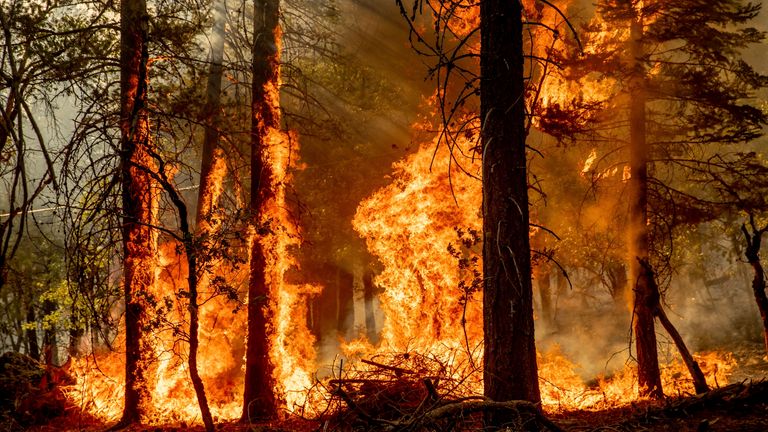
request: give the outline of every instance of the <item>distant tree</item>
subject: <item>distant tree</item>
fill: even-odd
[[[221,122],[221,93],[223,73],[223,58],[226,38],[225,29],[227,20],[225,2],[224,0],[216,0],[213,6],[213,26],[210,38],[210,63],[205,96],[206,100],[203,112],[204,134],[200,165],[200,180],[198,192],[196,220],[197,234],[204,235],[215,204],[212,192],[214,179],[212,171],[219,160],[223,158],[223,154],[219,146],[219,130]]]
[[[0,67],[0,177],[5,185],[0,203],[3,209],[0,218],[0,290],[4,281],[6,265],[18,248],[30,219],[26,217],[33,204],[39,205],[51,191],[60,192],[62,184],[57,175],[55,161],[66,151],[58,143],[61,132],[57,107],[71,99],[73,95],[84,88],[83,82],[103,68],[100,57],[104,34],[110,25],[103,17],[103,6],[95,5],[92,10],[93,15],[88,15],[74,2],[67,0],[32,2],[21,0],[9,0],[0,5],[1,58]]]

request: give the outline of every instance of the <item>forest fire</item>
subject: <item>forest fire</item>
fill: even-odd
[[[61,47],[82,44],[84,64],[95,58],[120,58],[99,70],[59,63],[48,89],[61,86],[81,103],[71,138],[52,159],[39,126],[21,88],[0,86],[0,162],[25,159],[25,124],[31,124],[48,168],[32,197],[16,186],[29,178],[23,163],[10,182],[9,213],[0,215],[0,304],[13,306],[0,321],[0,343],[36,370],[35,381],[23,374],[25,396],[3,397],[0,424],[29,416],[29,394],[64,395],[67,405],[57,415],[116,428],[199,428],[292,428],[292,422],[306,422],[318,430],[455,430],[516,427],[532,421],[553,432],[561,419],[630,414],[639,406],[662,410],[690,403],[705,411],[749,400],[750,409],[765,410],[768,384],[732,384],[768,372],[765,353],[742,355],[760,334],[768,342],[768,300],[759,242],[768,229],[768,166],[759,143],[768,121],[768,109],[750,101],[768,86],[768,79],[739,59],[742,47],[763,42],[764,34],[741,25],[756,17],[761,7],[735,0],[717,10],[696,2],[703,21],[719,29],[708,44],[693,29],[689,2],[547,1],[397,1],[399,20],[382,20],[377,6],[369,5],[373,21],[395,26],[419,58],[411,63],[429,62],[430,89],[405,86],[406,71],[387,76],[365,62],[392,48],[376,36],[376,49],[340,47],[368,29],[341,28],[357,2],[244,2],[238,7],[216,0],[211,11],[169,10],[163,2],[123,0],[119,6],[82,5],[94,17],[120,18],[120,31],[98,43],[63,40],[90,31],[42,15],[10,20],[56,27],[42,36],[11,26],[14,37],[62,37]],[[31,206],[47,194],[53,196],[64,233],[40,231],[40,238],[64,236],[53,264],[34,270],[50,278],[27,277],[42,253],[14,217],[34,218]],[[167,22],[146,23],[156,14],[186,23],[176,36],[158,45],[148,35]],[[206,37],[212,39],[204,108],[198,87]],[[5,56],[15,56],[24,44],[6,38]],[[0,21],[33,12],[0,8]],[[758,329],[753,300],[754,294],[765,329]],[[27,247],[29,264],[12,256]],[[41,64],[61,55],[45,51]],[[100,86],[119,81],[120,92]],[[400,98],[423,101],[407,108]],[[3,153],[9,139],[17,149]]]

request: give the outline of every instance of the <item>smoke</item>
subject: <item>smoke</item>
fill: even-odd
[[[350,222],[360,202],[391,182],[392,164],[415,150],[412,127],[420,111],[419,103],[433,91],[433,83],[423,80],[427,68],[407,42],[408,29],[394,4],[370,0],[350,0],[339,3],[341,22],[338,37],[349,65],[341,70],[345,85],[323,88],[323,100],[336,116],[345,120],[343,131],[329,139],[302,135],[302,160],[306,167],[297,174],[296,188],[303,205],[306,242],[302,248],[302,277],[327,285],[323,296],[335,296],[340,286],[316,268],[326,266],[352,274],[358,266],[381,271],[379,264],[372,258]],[[582,172],[583,162],[595,148],[589,143],[564,148],[535,133],[528,140],[545,158],[534,155],[531,168],[546,197],[535,196],[532,219],[554,231],[562,240],[547,239],[537,246],[540,250],[556,247],[555,258],[568,270],[573,287],[558,288],[553,296],[555,318],[550,322],[544,319],[541,301],[537,303],[536,335],[539,348],[545,352],[557,345],[565,355],[579,365],[579,373],[585,381],[601,374],[610,375],[631,361],[631,313],[625,281],[609,280],[622,272],[613,268],[626,262],[625,239],[626,222],[621,209],[626,186],[620,169],[609,169],[620,165],[620,155],[607,156],[600,154],[591,172]],[[693,351],[713,349],[730,340],[751,340],[755,334],[757,320],[748,290],[748,276],[741,275],[714,287],[707,282],[741,270],[733,257],[709,256],[698,264],[701,268],[719,268],[717,275],[700,277],[692,267],[680,264],[667,293],[668,312]],[[577,28],[592,16],[594,5],[586,0],[571,2],[567,12]],[[320,358],[330,362],[339,355],[337,327],[321,338]],[[355,307],[340,320],[359,327],[360,300],[350,299]],[[660,334],[663,357],[672,356],[673,346]],[[746,60],[766,63],[757,51],[752,50]],[[337,321],[338,309],[319,319]],[[590,259],[593,271],[578,270]],[[758,25],[766,28],[766,13],[762,13]]]

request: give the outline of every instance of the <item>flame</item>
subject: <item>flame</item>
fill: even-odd
[[[440,376],[439,389],[457,396],[482,394],[482,294],[478,287],[478,270],[482,268],[480,245],[482,192],[480,181],[480,161],[475,151],[478,138],[475,133],[460,134],[449,149],[441,133],[434,133],[429,123],[415,125],[416,132],[425,136],[416,152],[394,165],[394,181],[360,203],[352,223],[384,268],[374,281],[383,291],[378,300],[385,319],[378,345],[362,337],[341,343],[341,349],[347,360],[347,375],[380,373],[374,364],[358,362],[364,359],[426,376]],[[300,233],[290,216],[286,196],[298,150],[296,134],[271,127],[266,136],[274,195],[266,204],[262,222],[269,220],[273,233],[264,236],[251,232],[250,241],[260,241],[266,251],[274,321],[270,351],[275,367],[276,392],[284,397],[288,411],[320,414],[328,405],[327,395],[317,392],[315,339],[306,326],[307,300],[321,291],[322,286],[287,283],[285,274],[299,267],[291,252],[300,245]],[[222,296],[215,296],[209,280],[202,280],[200,290],[201,298],[211,298],[200,306],[200,370],[214,417],[221,421],[239,418],[242,408],[242,372],[246,313],[235,311],[232,303]],[[589,386],[578,373],[580,367],[567,359],[557,347],[538,354],[543,406],[548,410],[602,409],[626,404],[638,399],[637,380],[631,364],[610,376],[599,377]],[[155,412],[149,413],[154,423],[199,422],[198,406],[186,366],[187,345],[178,338],[188,315],[183,302],[171,301],[165,324],[182,323],[181,328],[163,327],[153,333],[155,366],[150,387]],[[72,369],[79,382],[67,394],[82,409],[108,422],[120,417],[124,383],[124,359],[120,352],[103,352],[75,360]],[[543,103],[563,103],[574,97],[602,99],[614,89],[611,80],[574,82],[554,75],[546,77],[541,89]],[[186,260],[173,242],[160,246],[154,291],[158,298],[172,298],[185,286]],[[729,354],[707,353],[696,356],[711,386],[725,383],[736,362]],[[665,389],[673,395],[694,392],[682,362],[676,361],[663,368]],[[456,35],[468,34],[476,23],[476,8],[467,8],[451,26]],[[235,282],[248,280],[245,271],[216,262],[216,272]],[[279,115],[279,84],[271,83],[265,88],[274,116]],[[558,21],[555,12],[535,9],[532,2],[526,2],[527,14],[542,13],[545,20]],[[582,168],[582,175],[592,171],[598,154],[593,149]],[[615,40],[624,29],[607,29],[595,39]],[[223,161],[212,170],[220,186],[227,166]],[[477,131],[480,127],[473,123],[466,130]]]
[[[286,192],[292,180],[291,168],[297,159],[298,141],[296,134],[269,127],[264,140],[268,162],[273,173],[271,188],[273,195],[264,207],[262,222],[269,222],[271,233],[257,235],[251,229],[250,241],[260,241],[267,252],[267,277],[270,287],[274,320],[271,332],[270,356],[275,366],[276,393],[284,397],[289,411],[306,404],[306,389],[314,385],[314,339],[306,325],[307,298],[321,290],[319,286],[290,284],[285,281],[286,271],[298,266],[290,252],[300,244],[300,233],[289,213]],[[183,335],[188,326],[188,310],[185,296],[188,267],[180,244],[170,241],[160,245],[154,270],[156,278],[152,291],[160,308],[156,317],[162,322],[151,331],[153,361],[149,383],[151,412],[146,413],[150,423],[160,424],[200,422],[199,406],[189,378],[187,359],[188,346]],[[242,412],[243,362],[247,314],[225,296],[217,294],[208,274],[202,276],[199,288],[200,344],[198,362],[212,414],[218,420],[238,419]],[[75,361],[73,371],[79,382],[67,393],[74,403],[103,421],[116,421],[122,413],[121,403],[124,390],[124,356],[117,351],[97,353]],[[246,284],[248,266],[232,267],[220,260],[207,263],[214,269],[211,275],[222,276],[235,286]],[[215,208],[227,170],[226,162],[220,153],[212,169],[210,199],[202,204]],[[279,120],[279,83],[268,83],[265,87],[266,98],[273,115]],[[219,229],[224,215],[215,214],[202,227],[202,231],[213,232]],[[125,344],[120,334],[114,344],[119,347]]]
[[[618,173],[618,167],[616,166],[608,168],[600,172],[595,172],[597,161],[597,157],[598,157],[596,149],[592,149],[589,155],[585,160],[580,174],[583,177],[589,177],[593,181],[599,180],[614,176]]]
[[[450,157],[447,146],[439,144],[438,137],[421,145],[420,150],[395,166],[396,180],[361,203],[353,221],[353,226],[366,240],[368,248],[384,264],[384,270],[374,282],[385,290],[379,300],[386,319],[382,331],[380,349],[400,351],[410,348],[433,353],[440,347],[456,349],[466,345],[462,335],[466,331],[470,347],[479,344],[483,327],[472,325],[462,326],[462,312],[460,282],[463,276],[455,257],[448,253],[449,245],[460,250],[461,242],[456,229],[481,231],[481,197],[479,180],[464,173],[462,169],[477,175],[479,171],[479,159],[464,158],[455,148],[454,155],[458,162]],[[465,319],[470,323],[480,323],[482,302],[477,298],[469,298]],[[464,136],[458,146],[468,148],[475,144]],[[477,254],[478,250],[465,250],[466,255]]]

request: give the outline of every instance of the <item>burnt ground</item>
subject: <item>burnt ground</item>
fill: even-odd
[[[768,432],[768,369],[768,362],[760,344],[735,346],[732,351],[738,362],[738,367],[734,372],[730,384],[701,395],[687,395],[672,397],[659,401],[641,401],[623,407],[598,411],[582,411],[547,413],[547,418],[563,431],[584,432],[631,432],[635,431],[670,432],[742,431],[747,432]],[[292,418],[270,423],[247,426],[235,422],[217,423],[217,430],[226,432],[343,431],[392,430],[391,425],[378,422],[376,418],[362,412],[360,406],[354,408],[348,407],[334,416],[314,421]],[[54,418],[39,418],[34,420],[35,425],[23,425],[6,421],[0,423],[0,432],[27,430],[38,432],[61,431],[105,431],[111,426],[83,415],[76,407],[70,407],[65,414]],[[478,412],[452,412],[444,417],[416,422],[411,418],[407,421],[413,428],[406,428],[405,421],[398,430],[427,431],[469,430],[473,431],[482,430]],[[203,431],[202,427],[183,424],[169,426],[135,426],[124,430],[132,432],[197,431]],[[362,405],[367,405],[369,410],[377,404],[376,400],[357,400]]]
[[[733,384],[700,396],[669,399],[658,402],[643,402],[620,408],[601,411],[585,411],[567,412],[550,415],[549,419],[562,430],[585,432],[629,432],[633,431],[674,432],[738,431],[749,432],[768,432],[768,381]],[[228,432],[256,431],[261,432],[341,430],[386,430],[384,426],[359,422],[345,424],[290,419],[279,422],[249,426],[241,425],[234,422],[217,424],[217,430]],[[26,430],[41,432],[71,430],[98,431],[109,429],[109,425],[77,415],[65,415],[44,424],[31,427]],[[172,426],[138,426],[124,429],[128,431],[202,431],[203,427],[180,424]],[[478,430],[478,419],[465,418],[466,429],[462,427],[454,420],[448,420],[432,430]]]

